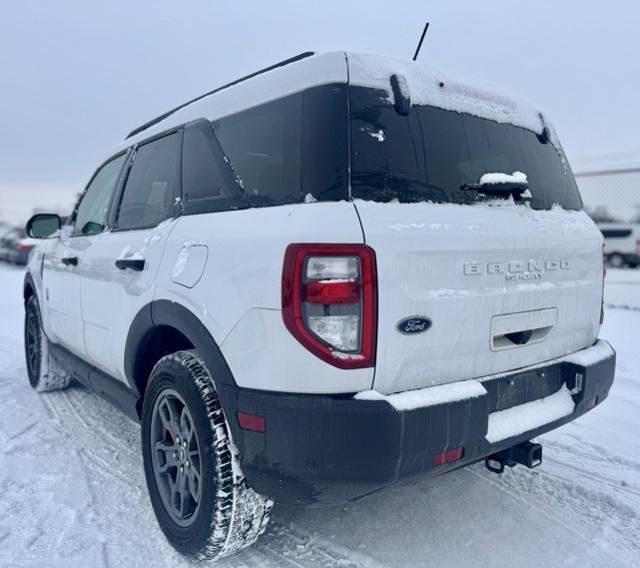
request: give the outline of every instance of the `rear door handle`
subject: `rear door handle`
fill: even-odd
[[[77,266],[78,264],[78,257],[66,257],[61,259],[61,261],[64,265],[71,266]]]
[[[145,266],[145,259],[137,259],[125,258],[123,259],[119,259],[115,261],[115,266],[121,270],[130,269],[136,271],[142,271]]]

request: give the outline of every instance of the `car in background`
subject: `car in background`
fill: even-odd
[[[621,268],[627,266],[634,268],[640,266],[640,224],[612,223],[600,223],[598,226],[604,237],[604,247],[603,251],[605,259],[610,266],[616,268]]]
[[[16,229],[12,227],[3,226],[5,227],[0,228],[0,260],[8,261],[10,256],[11,244],[13,240]]]
[[[23,265],[27,264],[32,249],[37,243],[37,241],[28,237],[25,230],[20,228],[11,228],[7,231],[2,233],[0,237],[0,259],[14,264]]]

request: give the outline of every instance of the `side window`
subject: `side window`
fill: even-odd
[[[244,189],[253,206],[269,206],[302,201],[300,162],[300,129],[303,94],[297,94],[265,104],[219,120],[214,123],[214,129],[223,151],[230,161],[231,165],[242,181]]]
[[[110,202],[123,164],[126,158],[126,153],[104,164],[95,175],[86,190],[76,210],[73,221],[73,236],[98,234],[102,232],[106,225]]]
[[[136,155],[128,176],[119,208],[117,222],[117,229],[138,229],[154,227],[164,220],[170,217],[173,209],[177,176],[179,138],[178,134],[174,133],[138,147],[136,151]]]
[[[229,166],[225,161],[220,148],[214,136],[211,124],[205,120],[201,120],[186,127],[184,133],[182,157],[182,191],[185,214],[192,214],[225,211],[248,207],[248,203]]]

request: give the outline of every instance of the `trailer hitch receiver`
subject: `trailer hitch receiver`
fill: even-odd
[[[505,466],[513,467],[517,464],[521,464],[531,469],[539,466],[542,462],[542,445],[528,441],[488,456],[485,460],[485,466],[491,471],[495,473],[500,474],[504,472]]]

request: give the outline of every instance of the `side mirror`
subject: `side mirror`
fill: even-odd
[[[36,214],[27,222],[26,229],[28,236],[37,239],[44,239],[52,237],[61,227],[61,218],[56,214]]]

